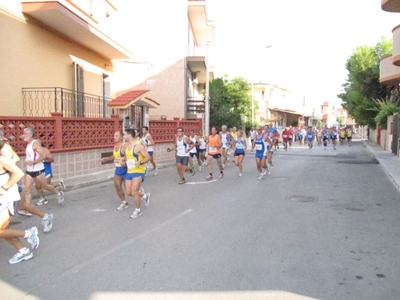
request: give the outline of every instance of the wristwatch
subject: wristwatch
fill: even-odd
[[[8,191],[9,188],[4,188],[6,187],[2,186],[0,188],[4,190],[4,191]]]

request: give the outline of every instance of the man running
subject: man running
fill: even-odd
[[[286,126],[282,133],[282,140],[285,152],[286,150],[287,152],[288,146],[289,138],[291,134],[289,128],[287,127]]]
[[[309,150],[311,151],[313,147],[314,135],[314,130],[313,132],[312,127],[309,127],[307,133],[306,133],[308,145],[309,146]]]
[[[349,146],[351,146],[352,138],[353,131],[351,127],[350,126],[347,130],[347,141]]]
[[[124,158],[124,150],[123,131],[116,131],[113,136],[114,140],[113,155],[100,159],[103,163],[107,161],[113,161],[115,166],[114,179],[114,185],[118,196],[121,202],[117,208],[118,212],[126,209],[129,208],[129,205],[125,198],[125,194],[122,187],[127,171],[126,164]]]
[[[26,198],[21,187],[19,200],[20,198],[19,204],[16,209],[17,209],[18,214],[22,215],[29,216],[35,215],[41,218],[43,227],[43,232],[47,233],[51,231],[53,224],[53,213],[45,213],[36,206],[26,202]],[[2,142],[5,140],[0,139],[0,143],[2,143],[2,147],[0,151],[0,154],[11,159],[14,164],[20,160],[19,156],[15,153],[11,146],[7,143]],[[15,199],[14,202],[18,202]]]
[[[8,228],[10,224],[12,216],[14,215],[14,207],[13,202],[20,199],[17,183],[23,176],[23,171],[16,166],[14,161],[4,155],[0,155],[0,238],[4,238],[9,243],[19,251],[9,260],[9,264],[15,264],[25,260],[31,259],[33,255],[29,248],[25,247],[20,240],[20,238],[25,238],[31,245],[33,249],[37,249],[39,245],[38,229],[35,226],[27,230],[16,230]],[[5,142],[1,138],[0,143],[0,150],[4,147]]]
[[[125,176],[125,188],[128,195],[132,196],[134,201],[135,207],[134,211],[130,217],[135,218],[142,216],[140,204],[141,199],[145,201],[146,208],[149,204],[150,197],[150,193],[144,194],[141,191],[141,185],[145,178],[146,172],[146,168],[145,164],[150,160],[150,156],[148,153],[146,148],[139,142],[134,129],[126,129],[124,137],[127,144],[123,148],[123,156],[126,163],[127,168],[127,172]]]
[[[43,161],[44,166],[45,170],[45,175],[46,181],[49,185],[53,185],[56,188],[60,188],[64,193],[65,187],[65,185],[63,180],[61,179],[57,184],[53,184],[52,182],[52,178],[53,176],[51,163],[54,162],[54,158],[49,150],[44,145],[43,141],[39,139],[37,141],[42,147],[46,157]],[[43,189],[39,186],[35,186],[40,199],[36,204],[36,205],[40,206],[48,203],[48,200],[44,197],[44,193]]]
[[[337,126],[333,126],[332,128],[331,137],[334,149],[336,150],[338,135],[338,131],[336,127]]]
[[[325,125],[325,127],[322,131],[322,135],[323,139],[324,150],[328,149],[327,148],[327,146],[329,139],[330,135],[329,130]]]
[[[150,163],[152,164],[154,171],[154,176],[158,175],[158,170],[156,164],[154,160],[154,151],[153,147],[155,144],[153,137],[150,135],[148,126],[144,126],[143,128],[142,126],[142,134],[143,140],[147,145],[147,152],[149,153],[150,157]]]
[[[207,158],[206,156],[207,144],[208,141],[206,136],[202,134],[202,131],[200,131],[199,143],[200,143],[198,147],[198,151],[200,155],[200,159],[202,163],[202,166],[205,166]],[[199,170],[200,171],[201,171],[200,167]]]
[[[189,153],[189,161],[190,169],[193,170],[194,170],[193,161],[193,157],[196,157],[198,163],[199,171],[203,170],[202,169],[202,163],[200,159],[200,155],[198,149],[199,144],[200,146],[199,138],[194,134],[194,130],[191,130],[189,136],[190,139],[195,146],[195,147],[192,148]]]
[[[240,129],[237,133],[237,137],[234,141],[234,145],[233,149],[234,153],[234,160],[235,164],[239,169],[239,175],[241,178],[242,174],[242,170],[243,168],[242,163],[245,156],[245,150],[247,149],[247,145],[246,141],[243,137],[243,133]]]
[[[221,180],[224,176],[223,170],[223,166],[221,160],[221,149],[223,144],[222,144],[220,135],[218,135],[217,130],[217,129],[214,125],[211,129],[211,134],[208,139],[209,142],[208,149],[207,166],[209,174],[206,178],[207,180],[211,180],[213,179],[212,168],[212,160],[216,158],[220,173],[219,177]]]
[[[34,182],[38,186],[53,193],[53,194],[57,195],[59,205],[64,203],[64,194],[62,191],[58,192],[56,188],[46,182],[44,165],[43,162],[46,156],[44,150],[38,142],[34,138],[35,132],[33,128],[24,128],[24,141],[27,142],[26,153],[26,163],[27,167],[24,186],[26,202],[31,204],[32,194],[32,187]]]
[[[222,145],[221,149],[222,161],[222,167],[224,168],[228,160],[228,153],[230,142],[230,134],[227,130],[227,126],[225,125],[224,125],[221,127],[220,138]]]
[[[196,172],[188,167],[189,159],[190,153],[189,155],[190,150],[194,148],[195,144],[190,140],[190,138],[184,135],[184,131],[182,127],[178,127],[177,131],[177,135],[176,139],[174,143],[174,147],[176,152],[176,165],[178,174],[181,179],[177,184],[185,184],[186,182],[184,175],[185,172],[190,172],[194,176]],[[172,151],[169,147],[166,151]]]
[[[254,127],[251,127],[249,134],[250,136],[250,143],[252,146],[254,139],[255,141],[256,131],[254,129]]]
[[[257,170],[259,174],[258,180],[262,179],[264,175],[262,171],[263,159],[265,159],[265,154],[264,135],[268,135],[268,131],[267,130],[264,134],[262,131],[262,127],[261,126],[257,126],[257,133],[252,148],[255,149],[255,157]]]

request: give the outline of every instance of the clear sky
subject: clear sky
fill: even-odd
[[[383,36],[392,39],[392,29],[400,23],[400,14],[386,12],[381,10],[381,0],[248,0],[244,1],[224,0],[207,0],[209,19],[215,22],[215,48],[210,50],[211,64],[216,65],[215,73],[217,77],[227,74],[231,77],[241,76],[255,82],[263,81],[294,89],[305,96],[307,109],[318,105],[325,101],[334,102],[339,101],[336,95],[341,92],[341,86],[348,76],[344,65],[358,45],[375,45]],[[266,49],[269,44],[273,47]]]

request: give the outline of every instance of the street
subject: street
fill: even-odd
[[[390,181],[377,161],[361,142],[353,142],[353,146],[343,145],[334,150],[331,143],[327,150],[317,146],[311,151],[296,144],[286,152],[281,147],[274,156],[274,170],[264,179],[259,181],[253,153],[248,152],[244,160],[243,178],[238,176],[238,170],[232,162],[225,167],[225,178],[209,182],[204,179],[208,172],[204,169],[194,175],[186,174],[187,185],[177,185],[179,179],[175,167],[161,169],[158,176],[148,176],[143,184],[146,191],[151,192],[150,206],[142,208],[143,216],[137,219],[129,219],[134,207],[124,211],[116,211],[119,201],[112,181],[66,192],[64,207],[59,206],[53,196],[48,196],[49,202],[43,209],[54,214],[54,225],[51,233],[43,234],[41,220],[36,217],[14,216],[11,228],[26,229],[36,225],[39,229],[40,244],[33,259],[9,266],[8,261],[15,253],[15,249],[4,240],[0,240],[0,299],[91,299],[95,300],[116,299],[399,299],[400,258],[398,251],[400,244],[400,194]],[[213,161],[213,177],[218,178],[217,164]]]

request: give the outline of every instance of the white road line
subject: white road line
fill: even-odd
[[[186,182],[186,184],[206,184],[218,181],[214,179],[215,180],[212,180],[204,182]]]

